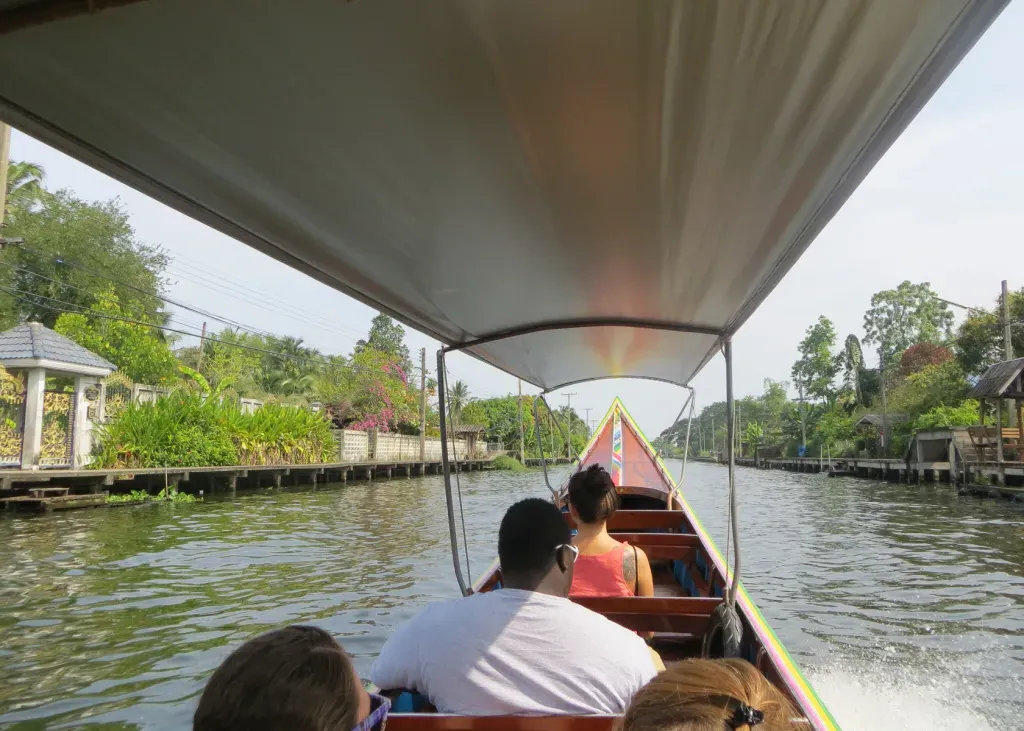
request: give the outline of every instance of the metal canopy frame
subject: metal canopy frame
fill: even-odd
[[[461,593],[465,596],[472,592],[471,577],[466,577],[462,569],[455,518],[455,505],[451,482],[446,411],[447,389],[445,358],[447,353],[456,352],[483,342],[490,342],[536,331],[562,329],[552,324],[508,331],[458,345],[443,346],[437,352],[438,405],[442,450],[442,466],[450,540],[454,569]],[[729,499],[727,534],[733,544],[734,558],[732,570],[729,570],[729,547],[727,542],[726,555],[726,600],[733,608],[737,599],[740,571],[740,558],[738,516],[738,502],[735,486],[735,408],[731,336],[721,334],[715,346],[707,355],[698,370],[720,349],[725,359],[727,403],[727,442]],[[675,422],[690,408],[682,471],[673,495],[681,491],[688,457],[690,430],[695,407],[695,390],[691,386],[657,378],[645,378],[651,380],[673,383],[690,392]],[[538,402],[543,402],[572,452],[571,440],[546,399],[546,394],[557,388],[576,383],[614,378],[619,376],[582,379],[544,389],[533,402],[535,424],[541,423]],[[556,505],[560,503],[558,492],[551,484],[539,430],[535,430],[545,482]],[[693,333],[684,326],[665,327],[649,323],[645,326]],[[571,324],[566,327],[606,326],[607,321],[597,323]],[[646,379],[640,376],[623,376],[630,379]],[[461,514],[461,491],[459,497]]]

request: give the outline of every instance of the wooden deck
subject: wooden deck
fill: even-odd
[[[175,486],[187,483],[186,487],[214,492],[219,489],[235,490],[238,486],[252,487],[345,482],[350,479],[374,480],[440,474],[442,464],[438,461],[416,461],[386,462],[343,462],[303,465],[229,466],[172,468],[102,469],[0,469],[0,494],[55,483],[67,488],[83,490],[91,494],[100,493],[104,487],[119,486],[128,489],[162,488],[166,484]],[[466,472],[487,469],[494,458],[480,457],[459,462],[459,470]]]
[[[768,459],[757,462],[752,458],[737,458],[736,465],[743,466],[811,473],[826,473],[830,476],[845,476],[910,483],[932,482],[963,486],[963,493],[1024,500],[1024,462],[972,461],[952,464],[948,461],[939,461],[868,458],[835,458],[831,459],[799,458]]]
[[[0,499],[0,509],[11,512],[49,512],[69,509],[102,506],[106,504],[106,494],[79,494],[71,495],[66,487],[48,491],[32,490],[28,494]]]

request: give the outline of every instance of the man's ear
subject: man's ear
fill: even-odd
[[[570,502],[568,506],[570,516],[572,517],[574,523],[579,524],[580,522],[579,516],[575,508]]]
[[[557,564],[559,567],[562,573],[566,573],[571,567],[572,561],[568,555],[572,552],[564,545],[557,550],[555,555]]]

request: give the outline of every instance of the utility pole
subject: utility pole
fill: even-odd
[[[715,425],[714,416],[712,412],[711,419],[711,440],[712,444],[711,448],[711,452],[717,463],[718,459],[717,454],[715,450],[715,439],[716,441],[715,432]]]
[[[882,430],[882,436],[883,458],[887,458],[889,449],[888,421],[887,408],[886,383],[885,360],[884,355],[880,355],[880,385],[882,404],[882,419],[883,423]]]
[[[2,238],[2,229],[4,217],[6,201],[7,181],[11,130],[10,126],[0,120],[0,238]]]
[[[591,432],[589,414],[592,409],[591,407],[586,407],[582,409],[586,412],[586,418],[585,422],[588,430],[588,437],[590,436]]]
[[[425,439],[426,417],[426,393],[425,389],[426,379],[426,351],[425,347],[421,349],[421,384],[420,407],[420,430],[419,457],[420,461],[425,461]]]
[[[1011,323],[1010,321],[1008,291],[1008,285],[1007,280],[1003,280],[1001,284],[1002,316],[1004,331],[1004,359],[1008,361],[1013,360],[1014,354],[1012,343]],[[1009,419],[1008,426],[1012,427],[1016,426],[1016,416],[1013,401],[1008,400],[1010,406],[1009,411]],[[1002,402],[999,407],[1002,408]]]
[[[522,384],[521,378],[518,381],[518,396],[519,416],[520,448],[520,458],[524,464],[526,459],[525,454],[525,435],[523,417]]]
[[[571,453],[571,438],[572,422],[571,399],[574,396],[579,395],[575,393],[566,393],[560,394],[567,398],[567,410],[566,414],[567,422],[567,442],[566,446],[567,450],[567,458],[571,461],[572,458]]]
[[[550,453],[552,458],[556,457],[555,456],[554,437],[554,426],[552,413],[548,409],[549,442],[550,440]]]
[[[205,320],[202,325],[202,329],[199,347],[199,351],[197,361],[196,370],[201,372],[202,361],[203,362],[205,338],[206,336],[207,323]]]
[[[804,391],[802,382],[798,381],[797,383],[798,389],[798,394],[800,405],[801,444],[801,446],[806,447],[806,421],[805,412]]]
[[[737,450],[741,458],[743,456],[742,441],[741,416],[742,413],[741,404],[736,405],[737,413],[736,432]]]

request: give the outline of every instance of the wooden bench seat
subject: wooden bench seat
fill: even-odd
[[[722,600],[717,598],[696,597],[574,597],[572,601],[602,615],[626,628],[640,632],[659,632],[683,635],[703,636],[707,628],[711,613]]]
[[[653,529],[670,530],[687,533],[693,533],[683,511],[661,510],[619,510],[608,520],[608,531],[627,532]],[[569,512],[563,512],[565,519],[571,527],[576,527]]]
[[[688,533],[621,533],[615,532],[609,534],[617,540],[625,542],[642,550],[651,561],[679,560],[687,563],[693,560],[696,549],[701,546],[700,540],[696,534]]]

